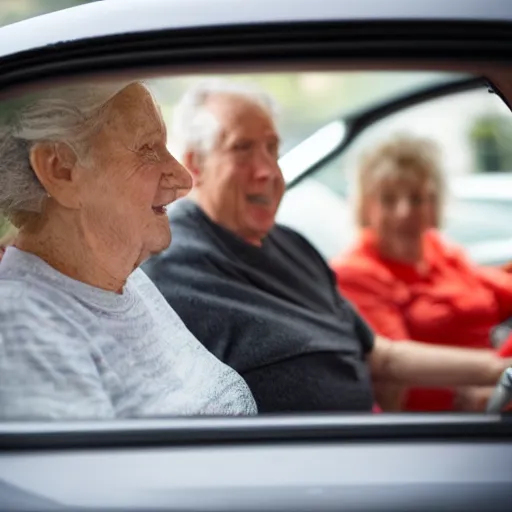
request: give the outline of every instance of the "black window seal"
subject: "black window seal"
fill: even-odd
[[[302,415],[280,416],[262,416],[254,418],[194,418],[141,420],[104,422],[28,423],[13,425],[6,423],[0,424],[0,451],[53,450],[117,448],[142,448],[166,446],[189,446],[254,444],[269,443],[324,443],[328,442],[345,443],[403,442],[407,441],[422,442],[495,442],[512,441],[512,415],[497,416],[441,414],[368,415],[348,416],[328,414],[320,414],[313,416]]]

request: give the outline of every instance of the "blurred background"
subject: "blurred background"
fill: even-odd
[[[234,80],[255,82],[272,94],[280,104],[279,128],[283,139],[282,154],[321,126],[349,111],[368,106],[377,101],[441,80],[444,75],[435,73],[318,72],[314,73],[303,73],[267,74],[232,76]],[[510,128],[509,120],[493,112],[485,113],[478,101],[465,129],[461,128],[474,143],[479,143],[482,147],[475,163],[470,165],[465,161],[458,163],[456,173],[477,170],[500,170],[509,168],[512,164],[512,155],[504,154],[503,147],[500,154],[496,146],[500,146],[500,139]],[[0,26],[61,9],[98,1],[109,2],[109,0],[0,0]],[[193,82],[204,77],[191,76],[184,78],[154,80],[152,84],[165,113],[166,118],[171,119],[173,106],[187,87]],[[172,9],[173,0],[169,0],[169,8]]]
[[[0,5],[0,26],[10,24],[28,18],[78,5],[92,2],[100,0],[1,0]]]
[[[398,131],[431,137],[440,145],[444,158],[445,169],[448,176],[499,175],[505,177],[512,168],[512,115],[498,97],[480,89],[426,102],[388,117],[372,126],[345,151],[322,167],[309,179],[288,193],[283,202],[279,220],[301,231],[314,242],[326,257],[339,252],[351,239],[347,202],[349,179],[362,151],[380,139]],[[380,72],[340,71],[335,72],[281,73],[230,75],[232,80],[256,83],[274,96],[280,107],[278,126],[282,139],[281,155],[330,122],[358,109],[369,108],[374,104],[458,76],[432,72]],[[491,195],[478,199],[478,210],[474,200],[461,202],[448,213],[447,230],[454,239],[469,247],[486,240],[512,240],[512,229],[507,220],[512,214],[512,194],[498,204],[493,193],[512,189],[496,181],[485,184]],[[50,12],[96,1],[107,2],[111,0],[0,0],[0,26]],[[161,106],[166,122],[170,121],[174,106],[187,87],[206,76],[184,76],[150,80],[150,84]],[[344,236],[318,229],[336,217]],[[0,239],[10,227],[5,220],[0,219]],[[173,0],[169,0],[169,9],[173,9]],[[476,187],[483,190],[481,182]],[[333,204],[328,212],[327,204]],[[169,144],[172,151],[172,139]]]

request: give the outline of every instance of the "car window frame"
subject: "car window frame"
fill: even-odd
[[[37,87],[59,84],[64,80],[100,77],[104,79],[143,75],[154,76],[166,73],[228,72],[236,68],[252,72],[265,69],[297,69],[325,67],[373,67],[411,69],[424,66],[445,69],[455,60],[456,66],[467,71],[492,63],[494,67],[509,66],[512,52],[512,23],[496,22],[479,23],[455,21],[449,24],[441,21],[374,22],[363,20],[355,26],[351,21],[303,23],[284,23],[225,26],[215,31],[210,28],[156,30],[133,34],[128,32],[90,39],[67,41],[0,58],[0,98],[11,98]],[[112,443],[124,429],[147,447],[155,438],[155,429],[135,421],[131,426],[115,428],[102,423],[95,428],[89,428],[90,424],[56,423],[45,429],[39,424],[2,424],[2,450],[33,448],[37,437],[43,436],[49,447],[58,446],[65,431],[76,446],[87,448],[106,439]],[[503,430],[505,436],[512,436],[511,423],[503,424],[499,416],[487,417],[484,422],[480,417],[468,416],[456,421],[456,437],[466,435],[471,426],[487,425],[482,434],[489,435],[488,425]],[[411,423],[405,415],[392,420],[386,415],[376,415],[370,419],[377,424],[370,438],[389,425],[395,430],[400,423],[406,436]],[[247,420],[241,430],[253,426],[260,429],[267,420],[269,440],[284,431],[280,418],[255,418]],[[441,415],[431,415],[427,434],[436,432],[431,423],[440,425],[436,435],[447,435],[443,425],[452,428],[450,420]],[[339,415],[346,423],[344,429],[351,432],[347,441],[358,439],[354,427],[361,428],[355,416]],[[160,443],[171,443],[177,434],[171,427],[172,420],[156,420],[166,433]],[[192,438],[194,419],[189,419],[183,434]],[[473,27],[472,38],[457,39],[457,34],[464,33]],[[317,416],[322,436],[326,434],[322,418]],[[308,425],[299,423],[298,430],[306,429]],[[419,37],[422,45],[416,45]]]

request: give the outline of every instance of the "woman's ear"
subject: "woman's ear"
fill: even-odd
[[[30,149],[30,163],[33,170],[42,185],[49,195],[64,207],[73,209],[77,208],[79,204],[78,189],[76,181],[75,170],[77,159],[75,152],[66,143],[44,142],[38,142]]]

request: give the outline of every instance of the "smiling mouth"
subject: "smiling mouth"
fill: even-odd
[[[160,205],[156,206],[153,206],[152,208],[153,212],[157,215],[166,215],[167,212],[166,205]]]

